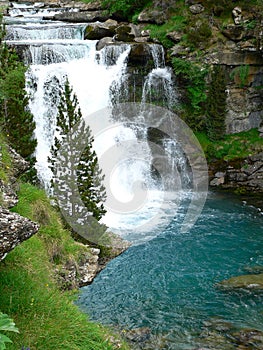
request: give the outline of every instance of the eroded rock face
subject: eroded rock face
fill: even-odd
[[[229,163],[221,164],[220,167],[223,171],[215,171],[212,177],[210,182],[210,186],[215,187],[219,187],[225,189],[242,189],[242,191],[252,192],[257,193],[263,193],[263,152],[259,153],[259,154],[249,157],[238,164]]]
[[[15,213],[12,213],[6,209],[0,207],[0,260],[2,260],[6,255],[8,253],[18,245],[29,238],[33,235],[38,231],[38,225],[35,223]]]

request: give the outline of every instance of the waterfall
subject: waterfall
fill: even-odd
[[[133,109],[129,104],[124,113],[114,114],[105,113],[105,109],[116,106],[129,96],[129,88],[127,68],[128,58],[131,48],[129,44],[112,44],[99,51],[96,50],[96,40],[84,40],[85,24],[67,24],[60,22],[44,21],[40,18],[48,11],[32,5],[15,5],[10,12],[11,19],[6,20],[7,26],[6,42],[22,51],[22,56],[29,67],[26,76],[28,93],[30,97],[30,109],[34,116],[36,127],[35,133],[38,141],[36,153],[38,177],[48,191],[51,175],[47,161],[54,138],[56,123],[57,108],[60,89],[68,79],[78,99],[84,119],[89,120],[93,133],[97,130],[104,131],[96,134],[94,146],[104,171],[107,173],[110,159],[112,167],[110,174],[104,181],[108,181],[107,192],[110,187],[106,204],[108,212],[103,220],[107,225],[121,232],[125,231],[128,235],[138,229],[145,230],[150,217],[151,229],[159,222],[167,222],[167,211],[178,206],[178,193],[169,197],[163,192],[169,189],[160,182],[160,176],[153,176],[153,168],[158,162],[154,162],[153,155],[154,147],[149,147],[147,128],[153,126],[151,118],[146,124],[142,108],[136,109],[136,118],[129,124],[134,116],[128,117]],[[145,79],[141,100],[144,104],[150,102],[172,107],[176,101],[172,71],[165,67],[164,52],[161,45],[151,44],[149,48],[155,66]],[[178,161],[168,169],[174,169],[169,181],[173,182],[172,177],[179,175],[175,170],[178,166]],[[188,166],[182,164],[186,159],[180,154],[180,167],[183,174]],[[172,164],[171,159],[175,156],[173,149],[166,157],[167,162]],[[172,142],[168,140],[162,147],[167,150],[171,148]],[[130,212],[124,208],[131,208],[131,203],[139,208]],[[144,235],[142,239],[149,239],[152,233]],[[187,179],[182,182],[190,184],[191,180]],[[129,115],[126,119],[122,119],[123,114]],[[62,10],[51,8],[51,12]],[[161,120],[158,111],[157,120]],[[133,239],[139,241],[141,236]]]

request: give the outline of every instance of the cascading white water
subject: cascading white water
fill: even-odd
[[[130,50],[130,45],[122,44],[107,46],[100,51],[96,51],[96,41],[83,40],[85,25],[48,22],[38,21],[38,23],[24,24],[12,24],[8,20],[7,33],[7,39],[9,43],[23,48],[25,62],[30,65],[27,74],[27,89],[30,96],[30,108],[35,118],[38,144],[36,152],[38,176],[48,190],[51,174],[47,161],[54,138],[59,90],[67,78],[77,96],[84,117],[89,115],[118,101],[118,97],[125,86],[127,60]],[[133,145],[129,146],[131,140],[137,140],[137,131],[123,124],[116,127],[110,128],[100,136],[96,137],[94,146],[99,157],[114,145],[114,160],[118,166],[111,172],[110,185],[112,194],[121,203],[129,202],[133,197],[135,192],[142,192],[142,198],[146,198],[139,210],[128,215],[121,213],[109,211],[103,221],[109,226],[116,229],[133,231],[137,227],[141,227],[148,221],[149,217],[154,217],[163,200],[163,192],[158,189],[157,182],[152,178],[151,169],[151,151],[147,144],[147,130],[139,130],[144,136],[145,143],[140,154],[135,154],[136,150]],[[171,72],[165,66],[162,46],[153,44],[149,47],[151,51],[155,67],[146,79],[143,89],[142,102],[151,102],[157,96],[151,96],[150,90],[162,88],[159,92],[166,101],[168,106],[173,105],[175,95]],[[31,9],[22,6],[15,10],[32,21],[34,14]],[[36,11],[36,17],[39,17],[39,11]],[[125,161],[121,161],[125,153]],[[166,216],[163,211],[161,215]]]

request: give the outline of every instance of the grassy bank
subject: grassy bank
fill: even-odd
[[[62,292],[59,287],[54,276],[54,268],[68,260],[77,259],[85,248],[74,241],[67,230],[63,228],[63,225],[57,212],[50,205],[44,192],[29,184],[22,184],[19,193],[19,203],[13,210],[40,223],[40,229],[37,234],[14,249],[0,264],[0,310],[13,318],[20,332],[19,334],[7,334],[14,342],[6,348],[17,350],[21,349],[40,350],[56,350],[60,349],[67,350],[95,350],[99,349],[108,350],[116,348],[106,339],[112,339],[110,332],[101,326],[88,321],[86,315],[80,312],[73,302],[77,292]],[[120,349],[128,349],[124,344]]]
[[[215,160],[223,160],[228,161],[238,159],[242,159],[257,153],[263,151],[263,138],[259,136],[259,131],[256,129],[252,129],[246,132],[242,132],[235,134],[225,135],[223,139],[218,141],[210,141],[205,133],[196,133],[196,136],[202,147],[206,155],[208,162]]]

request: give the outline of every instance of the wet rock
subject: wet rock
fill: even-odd
[[[216,286],[225,289],[238,289],[259,290],[263,290],[263,273],[259,274],[251,275],[244,275],[233,277],[218,283]]]
[[[203,12],[204,10],[204,6],[200,4],[194,4],[190,6],[189,9],[191,13],[197,15],[195,14],[199,14]]]
[[[147,62],[149,63],[152,59],[152,55],[150,49],[150,44],[138,43],[132,45],[128,60],[128,65],[132,65],[133,66],[139,64],[146,64]]]
[[[15,213],[12,213],[6,209],[0,207],[0,260],[2,260],[6,255],[8,253],[18,245],[29,238],[33,235],[38,231],[38,225],[35,223]]]
[[[115,33],[115,29],[117,28],[118,24],[118,22],[110,19],[102,23],[98,23],[100,22],[88,24],[85,31],[84,39],[95,40],[99,40],[105,37],[113,37]]]
[[[126,339],[127,339],[131,342],[138,343],[142,343],[150,339],[151,333],[151,332],[150,328],[146,327],[141,327],[143,328],[138,328],[126,331],[122,334],[124,334]]]
[[[55,14],[53,18],[55,20],[76,23],[88,23],[98,21],[105,22],[108,18],[104,11],[82,11],[80,12],[66,12]]]
[[[259,266],[248,266],[244,267],[244,270],[248,272],[248,273],[257,274],[263,273],[263,266],[257,265]]]
[[[235,333],[232,335],[236,338],[236,342],[239,344],[238,349],[262,349],[263,347],[263,332],[259,330],[253,329],[245,329]]]
[[[97,42],[96,46],[96,50],[98,50],[98,51],[102,49],[106,46],[110,44],[114,44],[115,41],[114,40],[112,37],[105,37],[103,38]]]
[[[114,37],[115,40],[118,41],[127,42],[131,42],[134,40],[135,36],[135,35],[132,31],[132,27],[129,25],[122,25],[117,28],[116,29],[116,34]]]

